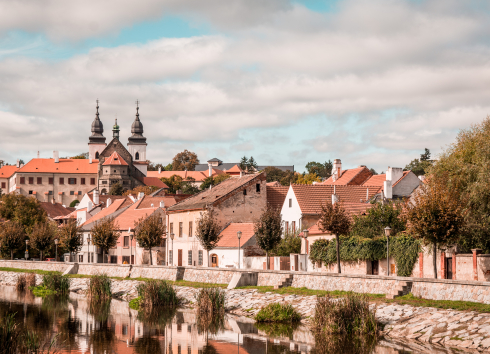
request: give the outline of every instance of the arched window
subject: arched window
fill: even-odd
[[[139,152],[136,152],[135,156],[135,160],[139,160]]]
[[[99,152],[97,151],[95,155],[95,159],[99,159]]]
[[[107,191],[105,188],[101,190],[101,194],[104,195],[108,194],[107,193]]]

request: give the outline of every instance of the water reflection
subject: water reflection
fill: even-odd
[[[228,315],[216,322],[204,323],[199,320],[193,309],[164,310],[140,313],[129,308],[127,303],[116,300],[90,303],[84,297],[75,294],[62,298],[37,298],[28,293],[17,293],[13,287],[0,287],[0,317],[4,317],[7,313],[15,313],[16,321],[39,334],[39,338],[51,338],[56,334],[61,353],[115,353],[216,354],[236,353],[247,354],[296,353],[341,353],[350,354],[365,353],[390,354],[410,352],[414,353],[449,352],[416,342],[402,342],[383,339],[374,347],[374,343],[360,339],[354,341],[348,338],[317,338],[316,346],[314,335],[304,326],[295,327],[275,325],[271,326],[257,325],[246,319],[238,319]]]

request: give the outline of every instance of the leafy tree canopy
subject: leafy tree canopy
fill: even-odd
[[[319,176],[315,173],[310,173],[302,175],[301,176],[301,173],[295,182],[297,184],[313,184],[313,182],[321,182],[321,180]]]
[[[215,217],[214,213],[212,209],[211,209],[206,212],[197,220],[196,229],[196,237],[200,242],[202,247],[209,252],[216,247],[220,239],[221,226]]]
[[[49,249],[54,246],[54,240],[58,234],[58,227],[56,223],[49,221],[44,221],[46,222],[36,223],[34,226],[29,238],[30,242],[30,245],[36,249],[40,252],[40,258],[42,262],[43,256],[45,252]]]
[[[165,170],[165,166],[160,163],[155,164],[150,161],[148,161],[148,166],[147,170],[150,171],[158,171],[160,167],[163,172]]]
[[[185,180],[181,177],[177,175],[172,175],[171,177],[167,178],[164,177],[160,179],[169,187],[168,193],[175,194],[179,189],[184,194],[195,194],[200,190],[194,185],[195,179],[191,177],[187,177]]]
[[[137,186],[131,190],[127,190],[121,195],[126,196],[127,196],[131,195],[136,196],[141,192],[145,194],[145,195],[149,195],[159,189],[158,187],[154,186]]]
[[[14,221],[22,225],[26,233],[30,233],[35,223],[41,223],[46,221],[47,216],[39,201],[34,198],[12,193],[4,195],[2,197],[0,205],[0,217],[5,218],[3,219]]]
[[[272,182],[277,181],[283,185],[287,186],[291,183],[296,183],[297,179],[299,178],[300,174],[287,170],[288,171],[283,171],[275,167],[271,166],[264,168],[264,170],[266,173],[267,177],[266,181],[268,182]]]
[[[22,225],[15,221],[9,221],[0,223],[0,238],[1,250],[4,255],[8,250],[12,260],[13,258],[13,253],[18,249],[24,245],[24,241],[26,237],[26,234]]]
[[[382,203],[375,203],[372,208],[367,211],[365,215],[355,215],[353,218],[353,223],[351,231],[352,235],[360,236],[364,238],[373,238],[383,236],[385,227],[389,226],[392,230],[391,235],[393,236],[406,229],[406,222],[402,216],[402,207],[400,203],[390,202],[386,204]]]
[[[327,178],[331,176],[331,172],[333,167],[333,163],[330,159],[328,162],[321,163],[313,161],[307,163],[305,167],[308,172],[308,174],[315,174],[323,178]]]
[[[254,171],[258,169],[258,165],[253,157],[247,158],[246,156],[243,156],[240,161],[239,166],[242,170],[252,172],[250,171]]]
[[[416,159],[412,160],[409,164],[405,166],[404,170],[407,171],[411,170],[412,172],[418,176],[428,174],[429,171],[431,166],[432,166],[433,162],[430,158],[431,154],[429,149],[425,148],[425,152],[424,153],[420,155],[420,159]]]
[[[265,251],[267,254],[274,249],[281,240],[282,230],[282,220],[280,210],[268,206],[261,215],[259,219],[254,223],[254,231],[258,246]]]
[[[74,200],[70,203],[69,207],[74,208],[72,207],[76,207],[77,203],[78,205],[80,201],[76,199]]]
[[[139,245],[144,248],[149,250],[150,256],[150,265],[153,265],[151,248],[160,246],[166,229],[165,225],[161,219],[162,217],[159,213],[155,213],[145,219],[144,217],[139,219],[135,226],[135,237]]]
[[[227,179],[231,177],[231,175],[227,174],[221,174],[214,177],[212,176],[207,177],[200,186],[200,190],[204,190],[210,187],[208,186],[213,186],[217,185]]]
[[[119,196],[123,195],[124,191],[124,189],[120,183],[118,182],[117,182],[113,184],[112,185],[110,188],[109,195],[119,195]]]
[[[290,231],[288,230],[280,241],[272,251],[272,254],[276,256],[289,256],[290,254],[301,253],[301,239],[298,235],[300,230]]]
[[[195,166],[200,163],[197,155],[193,152],[187,150],[183,150],[185,151],[179,153],[173,158],[172,165],[174,171],[182,171],[186,170],[189,171],[193,171],[195,170]]]
[[[59,234],[60,246],[70,253],[79,253],[83,245],[83,238],[82,227],[76,220],[72,220],[59,228]]]
[[[103,258],[105,263],[105,253],[107,253],[109,249],[114,247],[117,245],[117,241],[120,235],[118,231],[118,227],[115,222],[114,218],[109,217],[96,221],[94,225],[91,230],[93,244],[103,250]]]
[[[69,158],[74,159],[88,159],[89,157],[89,153],[87,152],[83,153],[81,153],[75,156]]]

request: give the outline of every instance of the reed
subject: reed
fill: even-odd
[[[270,322],[289,323],[298,322],[301,320],[301,316],[294,308],[291,304],[271,303],[266,306],[261,308],[259,312],[256,314],[255,319],[258,322]]]
[[[36,274],[34,273],[26,273],[26,284],[27,288],[35,287],[36,285]]]
[[[139,307],[146,310],[150,310],[154,307],[168,307],[177,306],[179,301],[175,291],[173,287],[169,282],[162,280],[147,280],[137,286],[137,289],[139,297]]]
[[[19,291],[23,291],[26,289],[26,285],[27,281],[26,280],[26,275],[24,274],[22,274],[17,277],[16,286],[16,290]]]
[[[111,283],[111,279],[107,275],[103,274],[98,274],[100,275],[95,275],[90,278],[88,290],[87,294],[91,299],[106,300],[111,298],[112,296]]]
[[[46,290],[52,291],[59,295],[67,294],[69,292],[70,282],[70,278],[66,277],[59,274],[47,274],[43,276],[42,284]]]
[[[204,315],[211,316],[224,314],[225,304],[225,292],[220,288],[201,288],[196,297],[198,312],[200,315]]]

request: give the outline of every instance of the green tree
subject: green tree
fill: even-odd
[[[80,201],[76,199],[74,200],[70,203],[69,207],[73,208],[77,206],[78,203],[79,205]]]
[[[173,171],[173,165],[174,164],[170,163],[168,164],[164,167],[165,172],[166,171]]]
[[[247,164],[248,169],[251,170],[256,170],[258,169],[258,165],[253,157],[254,156],[251,156],[248,161]]]
[[[195,179],[191,177],[187,177],[183,182],[181,186],[181,190],[183,194],[195,194],[199,192],[199,188],[195,185]]]
[[[387,203],[375,203],[371,208],[367,210],[366,215],[354,215],[351,234],[356,236],[360,236],[364,238],[373,238],[384,235],[384,230],[388,225],[392,230],[392,237],[406,229],[406,221],[402,216],[402,207],[401,203],[393,202],[391,201]]]
[[[308,172],[308,174],[315,174],[323,178],[327,178],[331,176],[331,172],[333,167],[333,164],[331,160],[328,161],[323,163],[323,164],[318,162],[312,161],[307,163],[305,167]]]
[[[206,189],[210,187],[208,186],[213,186],[217,185],[227,179],[231,177],[231,175],[227,174],[221,174],[214,177],[212,176],[207,177],[203,182],[200,187],[201,190],[205,190]]]
[[[370,171],[373,175],[378,175],[378,174],[374,168],[371,168]]]
[[[248,165],[248,158],[245,156],[243,156],[240,161],[239,166],[241,169],[245,171],[247,169]]]
[[[320,183],[321,181],[321,180],[317,175],[316,173],[308,173],[310,174],[301,175],[300,174],[295,183],[298,184],[313,184],[313,182],[317,182]]]
[[[80,252],[83,245],[83,238],[82,227],[76,220],[72,220],[59,228],[59,238],[61,247],[62,247],[70,253],[70,259],[73,260],[73,254]]]
[[[0,223],[0,246],[2,249],[6,249],[10,251],[11,260],[13,260],[14,251],[18,249],[23,246],[26,235],[25,231],[23,226],[17,222],[13,221],[9,221]]]
[[[89,153],[87,152],[83,153],[81,153],[75,156],[69,158],[74,159],[88,159],[89,157]]]
[[[272,182],[277,181],[283,185],[288,187],[290,183],[296,183],[297,179],[299,178],[300,174],[287,170],[288,171],[283,171],[273,166],[269,166],[264,169],[266,173],[267,178],[266,181],[268,182]]]
[[[431,161],[430,159],[431,155],[430,150],[426,148],[425,147],[425,151],[420,157],[420,161]]]
[[[117,231],[118,227],[115,222],[114,218],[109,217],[101,220],[96,221],[91,231],[93,244],[103,250],[103,263],[106,263],[105,254],[112,248],[116,247],[118,239],[121,234]]]
[[[120,196],[123,195],[124,191],[124,189],[120,183],[118,182],[117,182],[113,184],[112,185],[110,188],[109,195],[116,195]]]
[[[189,171],[193,171],[195,170],[195,166],[200,163],[197,155],[193,152],[186,150],[183,151],[174,156],[172,163],[173,170],[178,171],[182,171],[186,170]]]
[[[281,211],[272,207],[268,206],[263,212],[259,218],[259,219],[254,222],[254,231],[258,246],[266,252],[266,259],[267,269],[269,269],[269,254],[277,245],[281,241],[282,229],[282,224]]]
[[[298,235],[301,230],[297,230],[291,231],[286,231],[284,236],[272,251],[275,256],[288,256],[293,253],[293,254],[297,254],[301,253],[301,239]]]
[[[200,190],[194,185],[195,179],[191,177],[187,177],[185,180],[181,177],[177,175],[172,175],[171,177],[167,178],[164,177],[160,179],[169,187],[168,193],[173,194],[180,190],[185,194],[195,194]]]
[[[5,218],[3,219],[14,221],[20,224],[24,227],[25,232],[29,234],[35,223],[42,223],[46,221],[47,217],[46,213],[38,200],[34,198],[12,193],[12,194],[3,195],[0,204],[0,217]]]
[[[220,239],[221,227],[219,223],[215,217],[213,210],[209,209],[207,212],[203,213],[197,221],[196,228],[196,238],[200,241],[201,246],[207,251],[208,267],[209,265],[209,255],[210,251],[216,247]]]
[[[152,260],[152,254],[151,252],[152,248],[160,246],[162,242],[166,229],[165,225],[162,221],[162,217],[159,213],[154,213],[145,219],[144,217],[139,219],[135,226],[135,237],[139,245],[145,249],[149,249],[150,259],[150,265],[153,265]]]
[[[430,159],[431,154],[429,149],[425,148],[425,152],[424,153],[420,155],[420,159],[416,159],[412,160],[409,164],[405,166],[404,170],[407,171],[411,171],[418,176],[428,174],[429,170],[433,163]]]
[[[159,163],[155,164],[150,161],[148,161],[148,166],[147,170],[150,171],[158,171],[160,167],[162,171],[165,170],[165,166],[162,165],[164,164]]]
[[[56,223],[49,221],[44,221],[46,222],[36,223],[33,228],[29,238],[30,242],[30,245],[36,249],[40,252],[40,260],[43,261],[43,257],[46,251],[52,247],[55,239],[58,233],[58,227]]]
[[[440,178],[432,175],[427,184],[422,185],[417,193],[413,194],[410,201],[407,205],[406,217],[408,224],[408,231],[415,236],[421,238],[425,245],[433,244],[433,258],[434,276],[437,278],[436,256],[438,247],[451,245],[459,240],[461,232],[464,226],[464,204],[447,189],[445,183],[446,178]]]
[[[158,190],[159,188],[155,186],[137,186],[131,190],[127,190],[121,195],[126,196],[127,196],[131,195],[136,196],[141,192],[145,194],[145,195],[149,195],[154,192]]]
[[[347,213],[340,202],[333,203],[333,205],[329,203],[321,206],[321,210],[319,222],[319,229],[324,232],[330,232],[335,235],[336,241],[336,253],[337,261],[338,273],[341,273],[340,256],[340,235],[345,236],[349,234],[351,227],[351,221]]]

